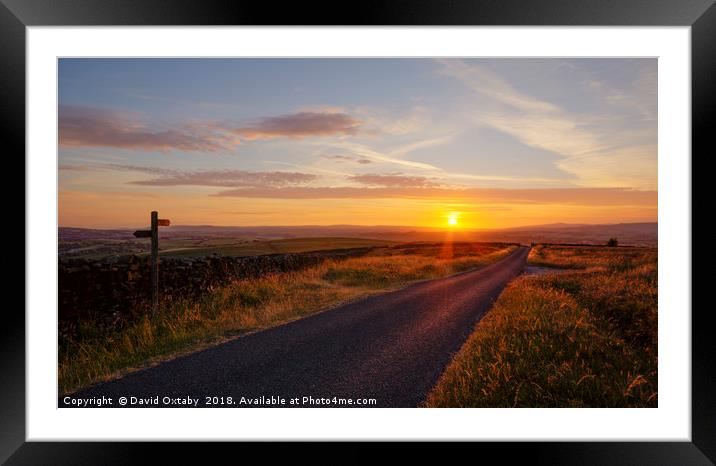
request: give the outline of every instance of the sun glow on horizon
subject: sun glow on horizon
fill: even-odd
[[[447,218],[447,222],[450,227],[454,227],[458,225],[458,214],[454,212],[453,212],[449,214]]]

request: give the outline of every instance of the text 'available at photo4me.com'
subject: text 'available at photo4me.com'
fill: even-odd
[[[257,397],[239,396],[163,396],[158,395],[150,397],[128,396],[111,397],[113,396],[83,397],[64,396],[59,407],[82,408],[135,407],[262,407],[337,407],[341,406],[370,407],[377,405],[377,400],[373,398],[350,398],[334,396],[319,397],[309,396],[284,397],[280,396],[261,396]]]

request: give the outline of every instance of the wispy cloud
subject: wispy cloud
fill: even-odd
[[[610,105],[626,111],[634,117],[639,118],[643,121],[657,121],[658,82],[656,66],[643,66],[637,73],[637,77],[628,88],[617,88],[608,84],[603,80],[593,76],[586,80],[584,84],[587,90],[592,92],[603,98]]]
[[[435,60],[443,66],[442,73],[457,78],[473,91],[491,98],[521,111],[547,113],[560,111],[559,107],[549,102],[543,101],[518,91],[508,83],[484,66],[471,64],[469,65],[458,59],[447,59],[439,58]]]
[[[183,172],[151,179],[134,181],[130,184],[146,186],[197,186],[220,187],[253,187],[297,185],[315,180],[315,175],[293,172],[252,172],[236,170],[213,170],[207,171]]]
[[[610,142],[599,138],[594,134],[586,129],[575,118],[562,114],[552,114],[546,115],[534,113],[521,113],[517,114],[485,111],[474,115],[476,121],[514,136],[526,145],[550,151],[563,156],[577,156],[601,150]]]
[[[427,170],[439,170],[441,169],[431,164],[403,159],[380,152],[366,145],[343,141],[331,144],[334,147],[348,151],[358,156],[377,162],[382,162],[416,169]]]
[[[364,174],[349,176],[348,180],[371,186],[394,187],[419,187],[421,188],[437,186],[438,184],[435,179],[419,176],[409,176],[398,173],[392,173],[388,174]]]
[[[281,187],[299,185],[314,181],[318,176],[309,173],[272,171],[274,172],[235,170],[230,169],[218,170],[194,170],[190,171],[170,169],[158,167],[114,164],[100,164],[92,166],[71,166],[64,169],[79,170],[105,170],[135,172],[155,176],[149,179],[130,181],[129,184],[145,186],[198,186],[232,188],[241,187]]]
[[[247,140],[270,139],[282,137],[293,138],[303,138],[313,136],[352,135],[357,133],[362,122],[344,113],[320,112],[306,112],[297,113],[265,118],[259,120],[250,125],[233,129],[232,132],[242,138]]]
[[[225,135],[204,127],[186,127],[163,129],[153,128],[120,112],[105,109],[65,105],[59,105],[59,146],[64,147],[106,147],[150,151],[162,151],[171,150],[212,152],[225,149],[231,141]]]
[[[555,163],[558,168],[575,176],[575,183],[582,186],[631,186],[643,189],[656,189],[656,126],[647,131],[635,132],[632,127],[627,127],[597,114],[583,114],[571,112],[553,103],[527,95],[517,90],[497,74],[478,64],[470,64],[458,59],[440,59],[441,73],[457,79],[477,94],[488,98],[483,104],[468,112],[476,123],[490,127],[512,136],[525,145],[552,152],[561,157]],[[600,91],[604,101],[617,106],[639,106],[640,99],[634,94],[655,91],[655,80],[650,80],[648,73],[639,84],[640,89],[631,93],[618,93],[595,81],[591,86],[591,91]],[[638,107],[643,114],[649,112],[647,107]]]
[[[61,164],[59,165],[58,166],[58,170],[63,171],[94,171],[97,169],[94,167],[86,165],[70,164]]]
[[[212,196],[229,197],[283,199],[375,199],[386,198],[441,200],[453,202],[525,204],[559,204],[593,206],[639,206],[655,208],[657,204],[657,192],[620,188],[575,188],[519,189],[484,188],[422,187],[402,187],[398,186],[384,187],[307,187],[245,188],[221,191]]]
[[[440,175],[444,178],[450,180],[477,181],[517,182],[524,182],[548,184],[564,183],[564,180],[555,178],[528,176],[511,176],[507,175],[485,174],[455,173],[446,172]]]
[[[364,122],[365,132],[372,135],[379,135],[400,136],[417,133],[425,130],[431,120],[429,109],[423,105],[414,105],[402,113],[397,113],[389,112],[385,109],[372,106],[361,106],[353,109],[353,113],[357,114]]]
[[[366,165],[367,164],[374,163],[369,159],[360,157],[356,157],[344,155],[323,155],[320,157],[327,159],[345,162],[349,162]]]
[[[652,145],[644,145],[642,146],[631,146],[624,148],[614,148],[604,152],[596,152],[562,159],[558,162],[558,166],[567,172],[579,173],[582,183],[586,185],[597,185],[605,187],[624,186],[631,186],[649,189],[656,189],[658,166],[656,154],[656,148]]]
[[[442,136],[420,140],[403,145],[389,152],[390,157],[402,157],[412,152],[435,146],[446,144],[452,141],[456,133],[457,132],[450,132],[452,133]]]
[[[456,132],[446,135],[428,139],[418,140],[398,147],[386,153],[380,152],[366,145],[343,141],[332,143],[333,146],[353,153],[355,162],[363,164],[382,162],[391,165],[395,165],[405,169],[430,172],[444,180],[477,182],[481,181],[490,182],[507,182],[514,183],[525,182],[545,184],[563,183],[563,180],[544,177],[499,175],[487,173],[452,173],[434,165],[402,158],[414,151],[447,143],[453,139]],[[340,160],[349,160],[353,157],[341,155],[342,156],[327,156]]]
[[[302,112],[260,119],[248,125],[240,126],[225,122],[205,121],[196,121],[166,128],[157,128],[143,123],[139,117],[108,109],[66,105],[60,105],[59,110],[59,143],[61,147],[105,147],[149,151],[175,150],[193,152],[212,152],[228,150],[244,141],[250,141],[263,139],[320,137],[340,135],[353,135],[357,133],[362,122],[344,113],[318,112]]]

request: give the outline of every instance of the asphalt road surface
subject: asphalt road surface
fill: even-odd
[[[120,407],[120,397],[126,397],[126,407],[361,407],[415,407],[423,400],[451,359],[508,282],[522,272],[530,248],[521,247],[507,257],[480,269],[444,278],[421,282],[397,291],[370,297],[277,327],[252,334],[130,374],[120,379],[100,384],[59,400],[59,407],[74,407],[78,403],[93,403],[103,399],[106,407]]]

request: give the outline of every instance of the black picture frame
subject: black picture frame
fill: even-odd
[[[336,2],[280,2],[161,0],[0,0],[0,112],[7,159],[14,158],[16,170],[24,172],[25,134],[25,78],[26,26],[253,25],[413,25],[459,26],[463,25],[624,26],[691,26],[692,106],[692,174],[694,162],[707,159],[716,108],[716,7],[713,0],[454,0],[447,2],[422,0],[364,1],[351,4]],[[502,443],[461,444],[456,448],[475,450],[480,456],[497,454],[502,460],[527,459],[533,464],[714,464],[716,460],[716,376],[713,363],[716,346],[709,324],[710,307],[694,308],[692,314],[692,442],[552,442],[516,443],[507,447]],[[6,305],[0,332],[0,353],[2,360],[0,382],[0,460],[10,464],[124,464],[149,458],[150,450],[159,450],[165,464],[174,458],[183,463],[190,461],[189,449],[198,445],[170,443],[161,444],[110,442],[97,443],[25,442],[25,319],[18,306]],[[374,455],[369,444],[332,445],[343,463],[368,461]],[[6,218],[25,219],[25,207],[16,202],[8,207]],[[212,449],[212,456],[227,454],[236,444],[199,444]],[[266,444],[241,444],[241,455],[266,452]],[[698,244],[703,231],[697,228],[692,216],[692,244]],[[319,451],[310,451],[313,457],[334,455],[321,445]],[[282,444],[270,447],[272,456],[288,447]],[[314,444],[298,446],[305,452],[319,448]],[[413,445],[414,452],[421,454],[424,445]],[[692,185],[692,202],[700,200]],[[24,274],[17,273],[15,280],[26,279]],[[13,242],[19,242],[17,231]]]

